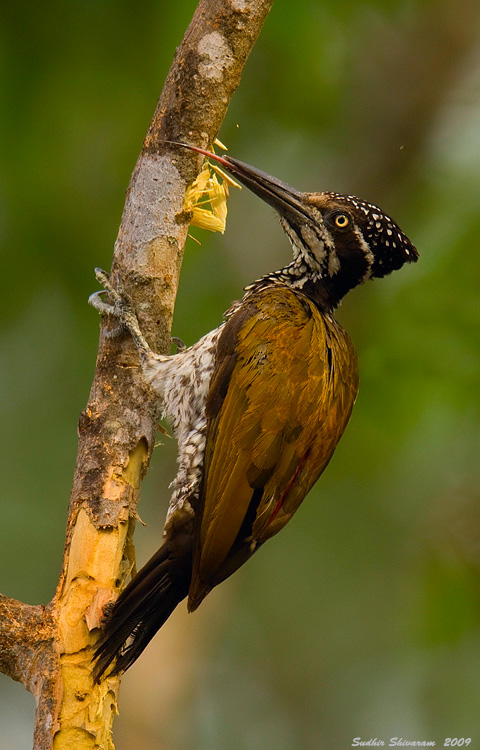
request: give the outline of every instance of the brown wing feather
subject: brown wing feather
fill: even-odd
[[[279,531],[290,519],[329,461],[348,421],[358,388],[357,362],[352,343],[341,327],[331,318],[322,314],[310,300],[302,294],[280,287],[263,291],[227,323],[221,338],[207,408],[208,420],[203,489],[197,512],[196,546],[188,607],[193,610],[211,588],[229,575],[247,559],[259,545]]]

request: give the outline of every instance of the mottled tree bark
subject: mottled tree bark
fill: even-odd
[[[79,448],[70,503],[63,568],[56,594],[49,606],[31,606],[0,596],[0,670],[21,682],[36,696],[37,706],[34,746],[36,750],[71,748],[112,748],[111,729],[118,698],[119,678],[110,678],[94,686],[91,674],[91,658],[104,604],[115,596],[133,565],[132,537],[141,480],[146,472],[154,443],[158,415],[152,395],[142,383],[137,354],[128,336],[106,336],[112,321],[102,321],[96,371],[88,404],[79,419]],[[196,155],[167,147],[164,140],[180,140],[205,147],[212,144],[273,0],[201,0],[173,62],[129,186],[112,265],[113,283],[120,282],[132,299],[149,344],[159,352],[169,351],[171,323],[188,223],[183,207],[185,189],[196,175],[201,160]]]

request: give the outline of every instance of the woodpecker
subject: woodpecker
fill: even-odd
[[[104,288],[89,299],[101,313],[115,316],[132,335],[141,356],[143,375],[154,391],[178,441],[178,467],[160,549],[130,581],[104,618],[103,631],[95,653],[95,677],[98,682],[104,673],[117,674],[129,668],[176,607],[187,596],[189,612],[193,612],[212,589],[228,577],[286,525],[326,467],[349,420],[358,390],[357,354],[348,335],[332,315],[346,292],[370,279],[383,277],[407,263],[418,261],[418,252],[396,223],[377,206],[353,196],[329,192],[304,193],[267,174],[229,156],[220,156],[186,144],[176,144],[197,152],[220,164],[234,177],[275,209],[293,250],[293,262],[245,287],[243,298],[232,305],[221,324],[190,347],[168,357],[154,353],[144,339],[135,314],[124,293],[113,288],[106,273],[97,269],[97,278]],[[110,302],[104,302],[99,295],[106,292]]]

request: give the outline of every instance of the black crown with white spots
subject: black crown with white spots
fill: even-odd
[[[377,206],[354,196],[347,196],[329,191],[328,195],[335,199],[340,201],[354,213],[355,221],[360,227],[365,240],[373,254],[374,258],[371,269],[371,277],[381,278],[400,268],[407,262],[416,262],[418,258],[418,251],[394,220],[387,215]]]

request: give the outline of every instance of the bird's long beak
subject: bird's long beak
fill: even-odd
[[[211,160],[216,162],[231,174],[246,187],[271,206],[281,215],[291,214],[300,215],[305,219],[311,220],[305,201],[305,194],[296,190],[287,184],[247,164],[226,155],[221,156],[198,147],[178,142],[168,141],[170,144],[183,147],[195,152],[202,154]]]

